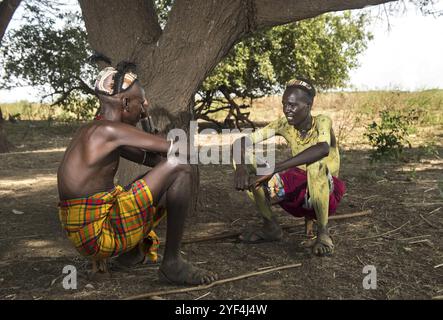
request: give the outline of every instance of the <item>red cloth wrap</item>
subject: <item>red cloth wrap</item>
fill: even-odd
[[[296,217],[306,217],[315,220],[316,216],[314,209],[309,209],[303,208],[305,194],[307,190],[307,172],[298,168],[292,168],[280,173],[280,176],[284,184],[285,196],[283,201],[279,203],[284,210]],[[335,214],[338,205],[346,190],[344,182],[336,177],[333,176],[334,189],[329,198],[329,215]]]

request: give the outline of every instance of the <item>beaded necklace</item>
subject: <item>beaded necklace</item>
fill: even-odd
[[[296,133],[294,136],[295,139],[298,144],[300,144],[304,145],[312,141],[315,136],[313,133],[315,132],[316,121],[315,117],[312,117],[312,120],[311,127],[307,132],[304,138],[301,135],[300,131],[294,128],[294,129]]]

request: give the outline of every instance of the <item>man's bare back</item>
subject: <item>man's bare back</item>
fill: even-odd
[[[99,192],[111,190],[114,186],[114,177],[118,167],[120,155],[119,149],[115,149],[110,151],[103,147],[107,143],[104,125],[110,125],[105,121],[95,121],[80,128],[75,135],[67,148],[64,156],[58,170],[58,184],[59,196],[61,200],[85,197],[92,195]]]

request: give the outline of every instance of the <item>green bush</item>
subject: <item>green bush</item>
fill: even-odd
[[[371,155],[371,160],[390,159],[398,159],[402,152],[405,146],[412,146],[407,138],[414,122],[418,119],[417,113],[414,109],[405,114],[403,114],[398,111],[392,111],[386,110],[379,112],[380,118],[380,123],[373,122],[367,126],[367,132],[363,134],[369,141],[370,144],[374,149]]]

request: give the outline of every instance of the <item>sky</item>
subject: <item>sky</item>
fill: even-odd
[[[360,66],[350,72],[350,90],[399,90],[412,91],[439,88],[443,90],[443,17],[424,16],[414,8],[409,8],[406,12],[394,16],[390,15],[388,20],[383,14],[383,10],[377,9],[379,18],[370,28],[374,38],[368,45],[367,49],[359,58]],[[12,102],[22,100],[39,101],[39,93],[31,88],[26,87],[10,90],[0,90],[0,102]],[[9,28],[13,28],[19,24],[22,11],[18,10]]]
[[[424,16],[413,8],[409,8],[406,13],[399,16],[389,17],[389,23],[385,20],[374,24],[371,31],[375,38],[370,42],[366,51],[360,58],[360,67],[350,72],[351,82],[358,90],[394,89],[411,91],[438,88],[443,89],[443,17]]]

